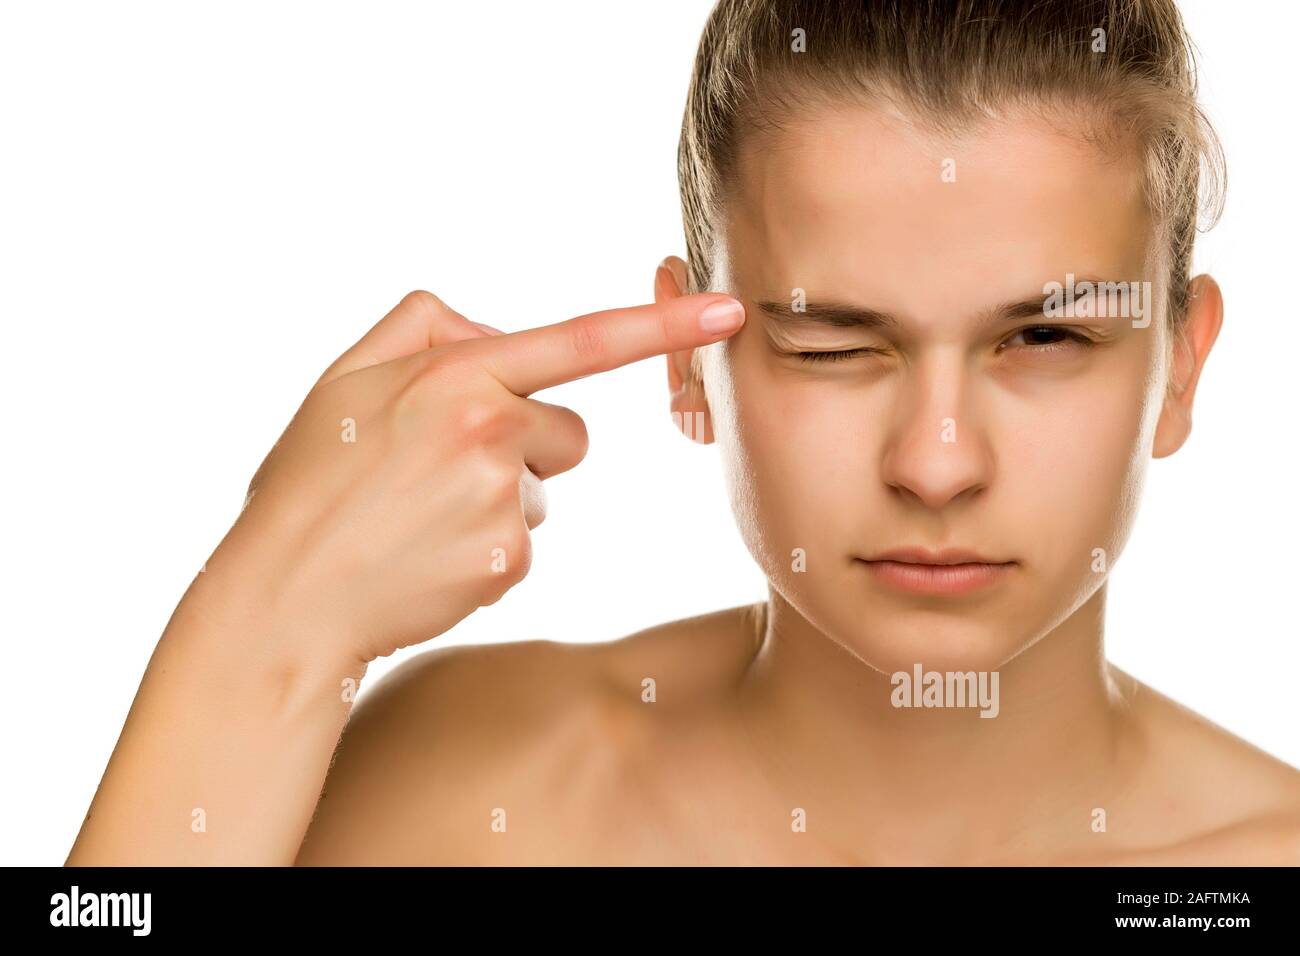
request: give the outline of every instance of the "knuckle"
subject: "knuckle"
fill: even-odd
[[[513,478],[502,476],[492,488],[491,494],[493,506],[513,515],[521,514],[522,504],[520,481],[517,475]]]
[[[668,349],[676,339],[673,324],[669,310],[661,310],[658,315],[659,331],[659,335],[664,348]]]
[[[431,352],[422,356],[414,371],[400,386],[396,399],[400,409],[407,410],[423,406],[430,401],[432,394],[443,387],[447,369],[445,360],[436,353]]]
[[[585,422],[579,414],[571,409],[561,406],[551,406],[555,411],[555,417],[550,423],[558,442],[566,451],[565,457],[570,463],[569,468],[585,459],[590,447],[590,436]]]
[[[576,412],[568,407],[547,403],[533,398],[532,401],[546,409],[545,417],[540,420],[548,435],[553,434],[567,447],[571,445],[575,450],[579,461],[585,456],[589,448],[589,433],[584,419]]]
[[[460,359],[437,350],[430,350],[420,356],[414,370],[399,388],[394,400],[399,413],[405,416],[417,412],[450,408],[457,409],[469,403],[469,399],[449,400],[454,391],[464,395],[468,389],[467,384],[460,376],[463,363]]]
[[[442,300],[432,293],[425,290],[414,290],[407,293],[401,301],[400,305],[404,308],[425,313],[432,313],[443,307]]]
[[[571,418],[575,449],[579,461],[585,458],[589,449],[590,441],[588,429],[582,417],[575,412],[571,412]]]
[[[509,532],[502,546],[506,555],[506,570],[502,576],[512,585],[524,579],[531,567],[532,555],[531,542],[527,531],[522,524],[517,522],[517,526]]]
[[[508,514],[518,510],[520,499],[520,467],[494,461],[483,467],[480,479],[480,486],[484,490],[490,508],[505,510]]]
[[[462,352],[449,346],[438,346],[421,354],[417,376],[440,383],[456,380],[458,384],[462,384],[457,377],[465,374],[469,368],[469,362]]]
[[[492,560],[491,569],[487,576],[486,589],[496,600],[509,589],[524,579],[531,568],[532,558],[531,542],[526,531],[517,519],[510,524],[502,528],[492,540]]]
[[[584,361],[593,362],[603,358],[608,350],[607,336],[604,329],[598,320],[590,317],[582,317],[571,322],[568,328],[571,347],[577,356]]]
[[[512,564],[521,577],[525,574],[531,558],[531,539],[527,529],[519,516],[515,516],[508,530],[503,537],[504,542],[502,546],[507,549],[507,554],[514,557]]]
[[[520,466],[490,454],[471,454],[466,461],[465,486],[476,510],[480,513],[509,516],[512,512],[519,510],[519,482]]]
[[[452,412],[451,427],[462,443],[476,447],[495,445],[516,431],[520,423],[516,413],[503,404],[489,401],[466,401],[458,404]]]

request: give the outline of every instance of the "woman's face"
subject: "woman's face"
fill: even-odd
[[[745,146],[713,287],[742,299],[749,316],[743,330],[705,355],[705,389],[735,513],[748,546],[778,592],[813,625],[881,672],[909,669],[918,661],[942,669],[994,669],[1066,620],[1100,587],[1129,533],[1158,427],[1164,390],[1164,282],[1135,157],[1106,157],[1030,118],[992,123],[956,138],[934,139],[889,114],[848,107],[806,118],[769,141]],[[888,550],[905,547],[971,549],[992,562],[1015,562],[983,587],[961,594],[916,593],[892,586],[865,562]],[[1071,278],[1151,283],[1120,315],[1044,317],[1045,284]],[[871,312],[887,324],[836,325],[815,321],[818,307],[832,305]],[[876,349],[817,362],[793,353]]]

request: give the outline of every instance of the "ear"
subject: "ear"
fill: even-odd
[[[1220,289],[1214,279],[1207,275],[1200,275],[1191,280],[1188,313],[1183,327],[1173,345],[1170,378],[1153,445],[1153,458],[1161,458],[1172,454],[1184,444],[1192,428],[1192,407],[1196,386],[1205,361],[1220,332],[1223,315],[1223,302]]]
[[[698,443],[711,443],[714,439],[702,380],[694,376],[691,371],[692,357],[696,350],[689,349],[666,354],[671,411],[674,423],[685,436]],[[654,295],[657,304],[685,294],[688,283],[686,263],[676,256],[667,256],[656,270]]]

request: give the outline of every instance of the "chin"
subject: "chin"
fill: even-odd
[[[918,662],[927,670],[956,671],[990,671],[998,669],[1028,643],[1030,636],[1011,629],[1001,617],[981,616],[974,612],[963,618],[951,612],[945,613],[882,614],[872,617],[867,624],[836,638],[837,642],[864,663],[886,675],[911,670]]]

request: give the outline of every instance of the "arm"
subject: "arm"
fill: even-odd
[[[539,481],[574,467],[587,452],[586,426],[571,410],[526,398],[529,393],[655,355],[718,341],[744,320],[741,304],[717,293],[679,298],[663,304],[605,311],[510,335],[488,332],[427,293],[411,293],[322,375],[252,480],[241,516],[177,607],[156,649],[67,864],[291,864],[307,830],[353,698],[347,678],[359,681],[369,661],[442,634],[473,611],[496,601],[527,573],[531,559],[529,532],[545,515]]]
[[[200,574],[178,606],[155,649],[119,739],[66,865],[291,865],[309,823],[355,693],[345,693],[345,679],[361,680],[367,665],[333,658],[276,619],[232,597],[240,589],[213,569]]]

